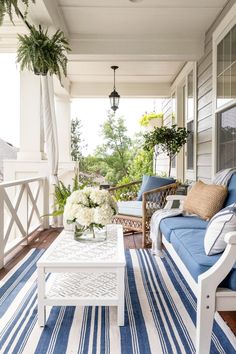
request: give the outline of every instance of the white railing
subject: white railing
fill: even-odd
[[[29,236],[36,230],[39,228],[45,229],[49,227],[48,217],[42,217],[43,215],[47,215],[49,212],[49,191],[48,182],[46,177],[39,177],[13,181],[12,182],[0,183],[0,270],[4,265],[4,261],[7,255],[17,248],[20,244],[27,244]]]

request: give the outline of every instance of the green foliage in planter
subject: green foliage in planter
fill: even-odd
[[[139,122],[141,126],[147,126],[149,125],[151,120],[158,118],[162,120],[163,118],[163,113],[157,113],[153,112],[151,113],[146,113],[140,118]]]
[[[185,127],[177,127],[177,125],[172,125],[172,127],[162,126],[164,127],[157,127],[152,131],[148,133],[144,134],[144,149],[148,151],[152,151],[157,144],[160,152],[166,153],[169,158],[169,163],[168,176],[170,176],[171,168],[171,163],[174,158],[180,151],[183,145],[187,142],[187,138],[189,133]]]
[[[67,66],[68,60],[66,54],[70,49],[68,41],[61,30],[57,30],[55,34],[50,38],[48,35],[48,30],[42,30],[40,25],[38,30],[35,26],[30,26],[30,33],[25,35],[18,35],[19,43],[17,54],[17,62],[20,63],[20,69],[22,70],[26,69],[32,71],[36,74],[41,75],[54,74],[58,76],[61,83],[61,72],[67,77]]]
[[[16,0],[0,0],[0,25],[2,25],[4,17],[7,14],[12,22],[13,24],[13,18],[14,12],[18,17],[22,17],[24,20],[26,17],[29,5],[30,2],[35,3],[35,0],[20,0],[22,1]],[[20,10],[18,4],[21,3],[24,5],[25,5],[25,10],[23,14],[22,13]]]

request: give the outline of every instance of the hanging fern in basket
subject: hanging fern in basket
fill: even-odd
[[[22,19],[25,19],[27,15],[28,9],[30,2],[35,4],[35,0],[0,0],[0,26],[3,22],[4,16],[7,14],[12,22],[13,23],[14,23],[13,20],[14,12],[18,17],[22,17]],[[20,3],[24,5],[25,6],[25,10],[23,14],[19,8],[19,5]]]
[[[35,26],[31,26],[30,33],[23,35],[18,35],[19,43],[17,54],[17,62],[20,63],[20,69],[22,70],[26,69],[32,71],[37,75],[44,75],[44,76],[48,74],[53,75],[53,74],[57,75],[61,83],[61,77],[62,73],[67,77],[67,66],[68,60],[66,54],[70,49],[68,41],[61,30],[57,30],[55,34],[50,37],[48,35],[48,30],[42,30],[40,25],[38,30]]]

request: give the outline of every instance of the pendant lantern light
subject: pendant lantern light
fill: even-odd
[[[119,105],[119,102],[120,96],[116,90],[115,85],[115,71],[120,67],[116,66],[111,66],[111,69],[114,70],[114,85],[113,90],[109,96],[111,108],[114,112],[118,109]]]

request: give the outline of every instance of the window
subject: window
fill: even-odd
[[[219,170],[236,166],[236,105],[234,108],[228,109],[217,114],[217,130],[218,134],[217,141],[217,149],[218,147],[217,155],[218,157],[217,170]]]
[[[188,92],[187,109],[187,119],[188,121],[192,121],[194,118],[194,106],[193,89],[193,71],[191,71],[187,78],[188,88]]]
[[[187,108],[185,113],[186,119],[186,127],[189,132],[189,135],[187,141],[186,150],[187,154],[186,159],[187,170],[193,170],[194,168],[194,99],[193,78],[193,71],[192,71],[188,74],[187,79],[187,91],[186,102],[185,107]]]
[[[222,169],[236,167],[236,11],[235,13],[236,3],[226,15],[223,22],[219,24],[213,34],[213,78],[215,98],[213,106],[215,110],[214,133],[215,140],[214,149],[214,158],[213,162],[214,171],[216,172]]]
[[[217,44],[217,61],[216,65],[217,85],[216,102],[217,108],[221,107],[231,101],[231,100],[236,98],[236,24],[221,41]]]
[[[194,132],[194,122],[192,121],[187,123],[187,129],[189,132],[189,134],[187,140],[187,169],[189,170],[193,170],[194,168]]]
[[[176,93],[173,93],[172,98],[171,96],[172,104],[172,125],[176,124]],[[172,165],[171,163],[172,168],[176,168],[176,157],[172,160]]]
[[[191,129],[191,134],[187,142],[181,150],[175,161],[172,162],[172,167],[174,167],[176,176],[183,181],[186,180],[196,180],[196,86],[197,62],[188,62],[181,71],[177,78],[175,80],[171,87],[172,93],[171,100],[172,98],[172,124],[176,124],[180,127],[184,127],[190,131]]]

